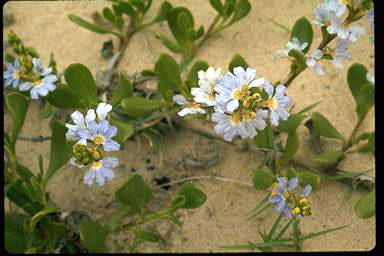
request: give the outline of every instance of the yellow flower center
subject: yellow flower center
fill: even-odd
[[[256,113],[254,112],[247,112],[243,113],[243,119],[246,120],[252,120],[256,118]]]
[[[98,161],[93,162],[93,163],[91,167],[91,169],[96,170],[100,169],[102,166],[102,161],[100,160]]]
[[[266,101],[265,103],[268,108],[277,109],[278,105],[278,103],[275,97],[272,98],[267,100]]]
[[[237,99],[240,100],[241,100],[245,97],[247,96],[249,89],[248,84],[244,84],[241,89],[242,90],[237,89],[232,92],[232,96]]]
[[[240,112],[237,112],[233,113],[230,117],[230,122],[232,126],[233,124],[233,126],[239,123],[241,119],[241,114]]]
[[[99,134],[97,134],[93,139],[93,140],[96,145],[100,145],[104,144],[105,140],[105,137],[103,135]]]
[[[200,104],[196,103],[197,102],[192,102],[191,107],[196,109],[200,108]]]
[[[44,84],[42,80],[40,79],[33,81],[32,83],[34,87],[40,87]]]
[[[20,77],[20,73],[21,72],[17,71],[13,73],[13,78],[15,79],[19,79]]]

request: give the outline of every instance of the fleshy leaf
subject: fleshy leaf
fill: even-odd
[[[345,141],[345,140],[344,136],[337,131],[332,125],[324,116],[317,112],[313,112],[312,117],[313,123],[313,127],[319,135],[326,137],[333,138],[340,140]]]
[[[17,92],[12,92],[7,95],[5,99],[7,107],[11,113],[12,117],[12,124],[11,141],[14,146],[16,143],[17,137],[23,125],[28,108],[29,103],[27,98],[21,94]]]
[[[306,42],[308,43],[307,47],[303,50],[303,53],[307,53],[309,51],[313,38],[313,31],[311,23],[304,17],[302,17],[296,21],[292,29],[290,39],[295,38],[299,39],[299,40],[302,45],[305,41]]]
[[[172,201],[171,205],[175,205],[178,201],[179,197],[184,197],[185,199],[184,204],[181,205],[180,208],[193,209],[197,208],[204,204],[207,198],[205,194],[199,189],[195,187],[192,183],[186,183],[181,186],[181,187],[178,192],[175,199]]]
[[[267,172],[260,170],[254,170],[252,174],[252,179],[254,187],[258,190],[264,190],[268,188],[272,185],[274,180],[274,176]]]
[[[104,251],[105,245],[105,240],[108,233],[107,232],[103,227],[101,224],[94,222],[84,222],[79,225],[79,230],[80,238],[83,244],[89,251],[90,252],[96,253],[100,253]]]
[[[147,116],[156,111],[160,109],[166,105],[165,103],[161,101],[148,99],[143,97],[133,96],[134,97],[130,97],[124,98],[121,102],[121,104],[123,108],[129,116],[137,118],[143,117]]]
[[[229,71],[233,73],[233,69],[236,67],[241,66],[245,71],[248,66],[249,66],[245,60],[241,55],[237,54],[233,56],[229,64],[228,69]]]
[[[370,192],[361,197],[355,206],[355,211],[357,215],[361,218],[365,218],[363,219],[369,218],[375,215],[376,210],[375,209],[375,190],[374,190]]]
[[[158,89],[161,93],[164,99],[171,103],[172,97],[175,90],[180,90],[182,86],[182,81],[181,79],[179,66],[175,60],[167,54],[161,54],[158,60],[155,65],[155,74],[158,80]]]

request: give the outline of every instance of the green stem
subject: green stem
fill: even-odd
[[[275,240],[279,240],[285,233],[289,227],[293,222],[293,219],[292,219],[284,226],[276,237]]]
[[[133,223],[129,223],[124,225],[111,232],[114,233],[124,231],[132,229],[137,226],[150,221],[155,221],[161,218],[166,214],[168,213],[169,209],[166,209],[150,215],[148,215]]]
[[[362,124],[366,117],[368,112],[366,112],[364,116],[360,119],[359,119],[350,136],[348,140],[344,145],[342,149],[343,151],[344,152],[348,150],[353,144],[353,140],[354,140],[358,130]]]
[[[219,13],[215,18],[213,22],[211,24],[204,36],[197,45],[193,47],[190,53],[184,58],[183,59],[181,63],[180,62],[181,72],[182,72],[185,70],[192,61],[200,49],[206,41],[216,33],[214,30],[214,29],[216,26],[221,17],[221,16]]]
[[[270,240],[277,228],[284,214],[282,212],[275,221],[269,233],[266,238],[266,241]]]
[[[300,239],[301,233],[299,225],[299,221],[301,220],[295,220],[293,223],[293,240],[295,247],[297,251],[301,251],[302,241]]]

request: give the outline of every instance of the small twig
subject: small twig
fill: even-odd
[[[27,141],[38,142],[42,142],[46,140],[51,140],[52,138],[51,136],[45,137],[41,135],[37,135],[39,136],[31,137],[24,137],[20,136],[16,139],[21,140]]]
[[[239,184],[253,188],[253,185],[250,183],[243,182],[226,178],[222,177],[212,176],[192,176],[194,177],[189,177],[177,180],[159,185],[158,187],[164,187],[176,184],[185,182],[186,181],[196,180],[205,179],[213,179],[226,182],[230,182]]]

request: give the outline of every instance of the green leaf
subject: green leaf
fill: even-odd
[[[117,200],[117,206],[115,210],[109,220],[107,224],[106,224],[109,228],[113,230],[121,219],[127,216],[132,215],[136,212],[135,208],[134,208],[129,205],[123,203]]]
[[[139,11],[143,13],[145,13],[146,9],[144,2],[141,0],[129,0],[130,3]]]
[[[288,119],[286,121],[282,120],[280,120],[279,124],[278,129],[284,132],[289,133],[295,132],[302,122],[306,117],[305,115],[299,114],[290,114]]]
[[[5,97],[5,101],[8,108],[12,116],[12,125],[11,140],[13,145],[17,144],[16,143],[17,137],[23,125],[28,108],[29,103],[27,98],[21,94],[17,92],[11,92]]]
[[[156,35],[156,38],[160,40],[168,49],[175,53],[183,53],[183,54],[187,52],[187,49],[179,45],[163,35]]]
[[[254,141],[259,148],[270,149],[274,150],[274,135],[271,127],[270,122],[267,122],[267,125],[265,129],[261,131],[258,131],[258,134],[254,137]]]
[[[175,199],[172,201],[171,206],[178,202],[180,197],[184,197],[185,198],[185,202],[184,203],[180,208],[193,209],[197,208],[204,204],[207,198],[205,194],[199,189],[195,187],[192,183],[186,183],[181,186],[181,187],[178,192]]]
[[[298,173],[299,182],[300,186],[304,187],[309,184],[310,185],[312,186],[313,191],[315,191],[318,189],[320,182],[321,177],[317,174],[313,172],[309,171],[303,171]]]
[[[283,160],[285,164],[289,162],[293,157],[295,155],[299,148],[299,144],[300,142],[298,136],[296,132],[293,132],[289,133],[286,144],[284,153]]]
[[[121,17],[122,12],[119,7],[119,6],[115,4],[114,3],[112,7],[115,15]]]
[[[197,40],[203,36],[205,32],[205,30],[203,25],[201,25],[198,30],[196,30],[192,38],[193,40]]]
[[[120,73],[119,80],[116,90],[114,91],[113,96],[110,101],[113,106],[115,106],[119,104],[123,98],[130,97],[132,96],[133,92],[133,86],[132,84],[125,75],[124,73]]]
[[[342,159],[343,159],[345,155],[344,152],[340,151],[329,151],[315,156],[313,159],[318,162],[324,165],[328,166],[332,166],[336,164]]]
[[[26,47],[24,48],[26,53],[33,58],[38,58],[39,56],[39,55],[36,49],[32,47]]]
[[[345,141],[345,140],[344,136],[337,131],[332,125],[324,116],[317,112],[313,112],[312,117],[313,123],[313,127],[319,135],[326,137],[333,138],[340,140]]]
[[[72,155],[72,146],[66,142],[66,138],[65,136],[67,129],[58,119],[52,118],[50,125],[52,130],[52,135],[50,151],[51,152],[50,157],[49,165],[47,171],[45,179],[47,182],[52,176],[52,175],[69,161]]]
[[[189,30],[189,29],[194,27],[194,25],[193,18],[186,12],[180,12],[177,17],[177,23],[178,27],[182,30]]]
[[[174,37],[178,43],[182,46],[186,48],[190,48],[192,45],[190,34],[182,27],[180,27],[179,22],[186,22],[186,26],[194,27],[194,19],[191,12],[186,8],[184,7],[177,7],[175,8],[174,8],[168,13],[167,18],[168,24],[171,31]]]
[[[225,4],[224,5],[224,11],[223,16],[225,21],[231,14],[232,14],[235,8],[235,6],[236,0],[226,0]]]
[[[356,202],[355,209],[354,207],[356,214],[361,218],[365,218],[363,219],[369,218],[375,215],[376,210],[375,209],[375,190],[374,190],[370,192],[361,197],[357,203]]]
[[[370,82],[366,78],[367,73],[367,69],[361,64],[355,62],[348,70],[347,78],[349,87],[351,92],[355,99],[356,105],[356,111],[360,120],[362,120],[373,105],[374,103],[374,88]]]
[[[268,188],[273,184],[274,180],[274,176],[267,172],[260,170],[254,170],[252,174],[252,179],[254,187],[258,190],[264,190]]]
[[[224,10],[224,6],[222,5],[221,0],[210,0],[210,3],[215,10],[220,14],[223,15]]]
[[[79,225],[79,230],[80,238],[85,248],[89,250],[89,252],[98,253],[104,252],[103,251],[105,247],[105,240],[108,233],[103,227],[101,224],[94,222],[84,222]]]
[[[293,49],[289,51],[288,55],[294,58],[295,58],[294,64],[291,66],[291,70],[293,65],[294,68],[295,66],[294,72],[300,72],[306,68],[307,67],[306,62],[306,60],[302,52],[299,51],[295,49]]]
[[[36,226],[37,223],[40,222],[41,219],[45,217],[45,216],[55,212],[57,212],[60,210],[57,208],[47,208],[43,210],[34,215],[31,220],[30,225],[31,230],[33,230]]]
[[[115,17],[111,9],[107,7],[104,8],[102,13],[105,18],[112,23],[116,22],[115,21]]]
[[[122,122],[112,118],[111,116],[109,119],[108,119],[110,123],[118,128],[118,130],[116,135],[114,138],[117,142],[122,143],[124,142],[133,135],[134,135],[135,129],[134,131],[134,126],[131,124]]]
[[[26,167],[18,163],[16,163],[16,171],[18,174],[20,176],[26,180],[28,180],[32,177],[34,176],[32,172]]]
[[[25,215],[16,213],[5,213],[5,220],[4,225],[5,229],[4,232],[5,248],[8,253],[16,253],[20,254],[24,253],[27,248],[27,243],[23,227],[23,222],[29,218]]]
[[[344,228],[348,226],[349,225],[345,225],[343,226],[338,227],[334,228],[333,228],[318,232],[309,234],[305,236],[303,236],[298,240],[302,241],[316,237],[327,233],[339,230]]]
[[[310,48],[313,38],[313,31],[311,23],[304,17],[302,17],[296,21],[292,29],[291,34],[290,40],[295,37],[299,40],[302,45],[305,41],[306,43],[307,41],[308,45],[303,51],[304,54],[308,52]]]
[[[163,21],[167,19],[167,16],[170,11],[171,11],[172,7],[172,5],[167,1],[163,1],[158,11],[156,16],[152,21],[151,23],[154,23]]]
[[[291,178],[297,177],[299,176],[295,169],[292,167],[291,167],[287,169],[286,172],[288,179],[293,179]]]
[[[80,108],[84,109],[86,107],[86,103],[76,95],[75,91],[71,89],[68,85],[64,84],[56,84],[56,88],[55,91],[49,93],[46,98],[51,105],[60,108]]]
[[[146,69],[142,71],[141,74],[143,76],[152,77],[156,76],[155,75],[154,71],[149,69]]]
[[[189,81],[192,83],[193,87],[197,87],[198,85],[198,71],[202,70],[205,71],[207,70],[209,66],[207,62],[201,60],[197,60],[190,69],[187,77],[188,81]]]
[[[188,115],[183,118],[184,120],[189,121],[187,120],[200,119],[205,119],[207,118],[207,114],[190,114],[192,115]]]
[[[232,58],[229,64],[228,69],[229,71],[233,73],[233,69],[236,67],[243,67],[244,71],[249,66],[245,60],[241,55],[237,54],[235,54]]]
[[[171,102],[175,90],[181,90],[182,84],[179,67],[176,61],[172,57],[167,54],[161,54],[158,60],[155,65],[155,74],[158,81],[158,89],[161,93],[163,97],[166,101]]]
[[[108,33],[116,35],[120,37],[121,37],[118,33],[109,30],[96,25],[84,20],[78,16],[72,14],[68,14],[68,18],[75,23],[81,26],[82,27],[92,31],[100,34],[104,34]]]
[[[120,1],[119,4],[119,9],[125,14],[129,16],[135,17],[136,16],[136,12],[135,11],[130,4],[126,2]]]
[[[115,193],[117,200],[134,208],[136,211],[142,215],[144,214],[146,204],[148,203],[151,197],[151,190],[145,183],[143,177],[137,174],[133,174],[129,179],[123,186],[118,189]]]
[[[66,225],[59,223],[57,223],[43,222],[41,226],[42,231],[47,243],[47,249],[49,252],[53,252],[57,247],[60,240],[67,236],[70,231],[70,230]]]
[[[97,90],[95,81],[90,70],[82,64],[78,63],[76,64],[72,64],[67,67],[64,73],[64,76],[67,83],[78,96],[83,99],[90,107],[92,103],[95,104],[97,103],[96,94],[97,94]]]
[[[248,0],[237,0],[236,3],[235,10],[234,8],[234,13],[230,22],[230,24],[232,24],[245,17],[249,13],[251,9],[251,5]]]
[[[161,239],[159,234],[152,231],[143,231],[145,230],[136,229],[134,232],[135,236],[135,240],[139,240],[144,242],[148,242],[155,243],[159,242],[160,240]]]
[[[39,108],[38,117],[40,119],[46,119],[50,117],[52,115],[53,109],[51,104],[48,103],[50,102],[46,102],[44,107],[40,109]]]
[[[134,97],[128,97],[122,100],[121,104],[123,108],[129,116],[137,118],[144,117],[149,115],[157,110],[161,109],[163,107],[167,105],[163,102],[159,101],[136,96],[132,96]]]

